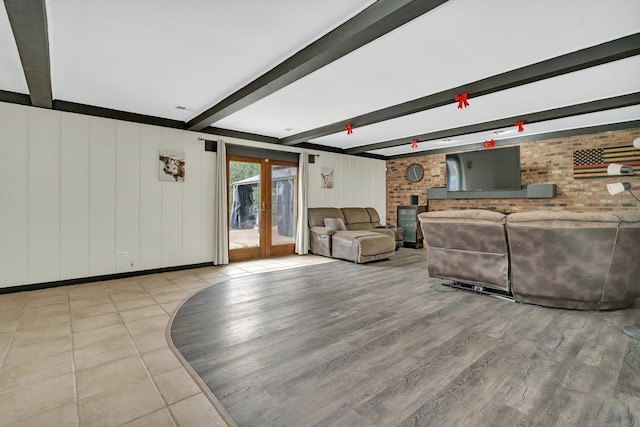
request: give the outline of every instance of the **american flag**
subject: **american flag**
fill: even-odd
[[[574,178],[586,178],[607,177],[607,168],[610,163],[617,163],[627,165],[636,166],[640,166],[640,150],[631,145],[615,147],[581,150],[575,150],[573,156],[573,162]]]

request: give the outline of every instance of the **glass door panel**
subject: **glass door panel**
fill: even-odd
[[[290,254],[294,253],[295,243],[297,200],[297,163],[238,156],[228,156],[229,246],[229,257],[231,261]]]
[[[261,188],[261,174],[262,166],[260,161],[234,160],[229,159],[228,164],[229,193],[228,197],[229,209],[229,242],[230,258],[242,259],[259,256],[261,243],[260,222]]]
[[[271,240],[272,246],[295,244],[296,223],[297,219],[296,215],[297,181],[297,167],[277,165],[271,164],[271,179],[272,183],[271,196],[272,215],[271,216]]]

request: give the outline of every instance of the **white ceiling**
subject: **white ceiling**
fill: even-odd
[[[0,2],[0,90],[21,93],[28,93],[26,81],[20,61],[20,59],[5,9],[4,2]]]
[[[113,0],[105,1],[67,0],[46,0],[48,21],[53,99],[187,122],[373,4],[373,0],[180,0]],[[538,0],[534,2],[506,0],[449,0],[448,2],[314,72],[212,124],[220,128],[280,138],[349,119],[356,116],[460,86],[535,63],[640,32],[640,0]],[[458,110],[455,103],[354,129],[352,136],[342,132],[311,139],[311,143],[334,148],[345,149],[536,112],[622,95],[640,92],[640,55],[470,99],[470,108]],[[29,93],[4,4],[0,8],[0,91]],[[525,125],[525,134],[540,134],[579,127],[640,120],[640,109],[632,107]],[[439,143],[421,142],[418,150],[406,145],[370,152],[388,157],[443,147]],[[449,138],[448,146],[484,141],[488,132]]]
[[[229,95],[357,13],[373,1],[369,0],[275,0],[214,0],[114,0],[104,1],[66,0],[48,2],[53,94],[57,99],[180,120],[185,120]],[[177,105],[186,107],[192,111],[176,110]]]
[[[312,140],[313,143],[332,146],[344,149],[391,139],[463,126],[503,118],[572,105],[618,95],[640,91],[640,55],[602,65],[475,98],[468,98],[469,108],[458,110],[456,101],[444,106],[359,128],[349,135],[344,132]]]

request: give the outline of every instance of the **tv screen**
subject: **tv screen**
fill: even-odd
[[[519,146],[509,147],[451,154],[446,154],[446,183],[447,191],[468,191],[521,189],[520,151]]]

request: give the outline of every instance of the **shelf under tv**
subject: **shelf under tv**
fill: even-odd
[[[471,191],[448,191],[443,187],[430,188],[426,191],[428,199],[487,199],[516,198],[555,198],[555,184],[532,184],[524,185],[521,189],[507,190],[493,190]]]

